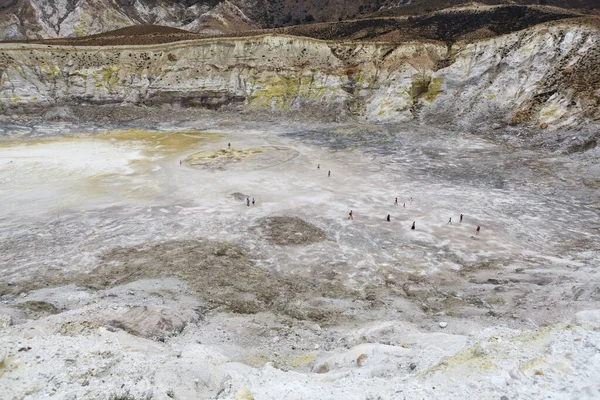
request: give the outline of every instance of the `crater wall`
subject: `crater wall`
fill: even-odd
[[[198,40],[147,46],[125,46],[79,47],[8,43],[0,45],[0,108],[5,112],[26,111],[31,108],[104,104],[128,104],[144,106],[181,106],[217,109],[225,107],[240,110],[266,110],[286,113],[300,110],[381,122],[399,122],[417,119],[432,124],[452,124],[466,127],[493,124],[528,124],[546,126],[550,129],[567,128],[600,118],[600,31],[595,25],[560,21],[490,39],[450,46],[437,42],[418,42],[401,44],[328,41],[279,35]]]

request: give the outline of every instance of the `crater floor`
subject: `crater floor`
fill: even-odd
[[[476,398],[594,398],[600,396],[600,306],[598,266],[600,259],[600,191],[590,174],[597,170],[600,149],[567,155],[519,146],[518,140],[494,141],[471,135],[409,125],[361,125],[237,122],[221,118],[161,123],[7,125],[0,127],[0,205],[0,392],[10,398],[106,398],[333,399],[464,398],[467,394]]]

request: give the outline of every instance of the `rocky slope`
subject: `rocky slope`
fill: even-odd
[[[225,33],[257,27],[234,2],[213,0],[191,0],[180,2],[173,2],[162,0],[155,1],[107,0],[12,0],[0,8],[0,39],[28,39],[84,36],[140,24],[156,24],[187,29],[197,32],[214,33]],[[242,0],[237,3],[247,10],[257,2]]]
[[[548,22],[525,30],[471,43],[459,41],[453,45],[434,41],[407,42],[399,44],[380,42],[328,41],[282,35],[262,35],[250,37],[195,40],[144,46],[73,47],[42,44],[2,44],[0,48],[0,108],[12,112],[48,107],[99,104],[128,104],[149,106],[178,105],[217,109],[225,106],[239,110],[302,111],[358,117],[373,121],[406,121],[418,118],[429,123],[448,123],[464,126],[530,123],[550,129],[572,127],[600,116],[600,72],[596,66],[600,58],[600,31],[596,18]]]
[[[389,15],[421,14],[452,6],[471,3],[465,0],[311,0],[299,2],[295,0],[190,0],[173,2],[165,0],[6,0],[0,3],[0,40],[17,39],[33,39],[82,36],[96,34],[138,24],[156,24],[206,33],[228,33],[250,29],[256,27],[269,28],[310,23],[317,21],[335,21],[363,17],[370,14]],[[600,13],[600,4],[594,0],[481,0],[485,4],[539,4],[577,10],[586,13]]]

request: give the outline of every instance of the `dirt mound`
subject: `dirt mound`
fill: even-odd
[[[239,201],[246,201],[250,196],[244,194],[240,192],[235,192],[230,195],[234,200]]]
[[[326,238],[325,232],[319,228],[297,217],[286,217],[278,216],[264,218],[260,220],[258,225],[254,228],[263,237],[272,244],[281,245],[296,245],[309,244],[319,242]]]
[[[226,149],[222,149],[212,152],[201,152],[193,154],[185,160],[185,164],[195,167],[223,168],[227,164],[240,162],[253,156],[265,153],[266,149],[233,149],[230,148]]]

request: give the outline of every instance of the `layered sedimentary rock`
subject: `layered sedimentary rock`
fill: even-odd
[[[549,128],[573,126],[598,117],[600,100],[600,30],[595,24],[565,20],[541,25],[495,38],[450,46],[439,42],[410,42],[401,44],[327,41],[280,35],[269,35],[240,38],[209,39],[145,46],[72,47],[35,44],[4,44],[0,46],[0,107],[5,110],[25,110],[34,106],[47,107],[69,105],[117,103],[152,106],[179,105],[217,109],[224,106],[238,109],[286,112],[298,110],[317,110],[362,118],[373,121],[405,121],[417,118],[434,123],[449,123],[468,126],[480,122],[548,124]]]

